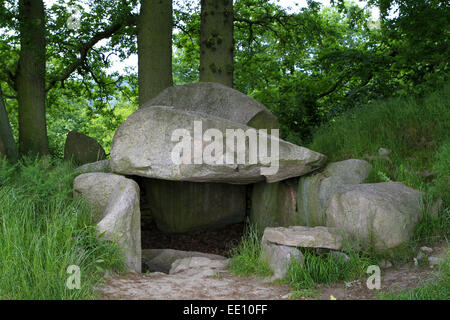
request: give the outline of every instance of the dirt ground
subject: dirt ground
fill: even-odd
[[[321,286],[318,290],[318,294],[316,298],[321,299],[329,299],[331,295],[338,300],[367,300],[376,299],[379,292],[395,292],[413,289],[420,286],[426,282],[430,281],[434,281],[437,271],[437,267],[433,267],[421,264],[417,266],[412,262],[409,262],[400,266],[396,266],[381,270],[381,286],[380,290],[368,290],[366,283],[366,278],[346,285],[345,283],[336,284],[329,286]],[[449,248],[449,244],[445,241],[433,247],[433,252],[431,255],[435,257],[446,258],[446,253]]]
[[[173,275],[159,273],[141,274],[130,274],[122,276],[114,276],[106,278],[106,283],[99,288],[100,299],[149,300],[268,300],[276,299],[281,300],[289,300],[291,291],[289,286],[281,284],[272,284],[263,279],[238,277],[225,272],[214,276],[194,276],[181,273]],[[395,266],[381,271],[381,290],[386,292],[412,289],[419,286],[425,281],[433,281],[436,269],[427,265],[421,266],[415,266],[412,262],[399,266]],[[332,295],[336,300],[359,300],[376,299],[379,290],[369,290],[366,285],[367,277],[348,284],[344,282],[331,285],[318,287],[313,296],[309,297],[300,297],[296,299],[317,299],[330,300]],[[444,257],[449,244],[445,243],[433,248],[433,256]]]
[[[369,300],[376,299],[380,291],[387,292],[395,291],[395,292],[412,289],[421,285],[424,281],[428,281],[433,279],[432,269],[429,267],[416,267],[412,264],[408,264],[397,268],[391,268],[381,271],[381,286],[380,290],[373,289],[373,290],[368,289],[365,278],[357,281],[349,283],[349,287],[344,283],[335,284],[330,286],[321,286],[318,290],[319,293],[317,298],[323,300],[330,300],[332,296],[338,300]]]
[[[246,279],[234,276],[227,273],[223,273],[219,276],[207,277],[202,277],[188,276],[184,274],[169,275],[163,274],[132,274],[122,277],[115,277],[108,279],[108,283],[100,288],[101,298],[105,300],[112,299],[137,300],[260,300],[289,299],[290,288],[286,285],[272,285],[256,279]]]

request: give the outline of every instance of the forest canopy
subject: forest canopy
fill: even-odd
[[[231,54],[231,77],[234,88],[256,99],[268,107],[280,120],[283,138],[299,144],[307,144],[318,126],[333,119],[344,111],[380,98],[407,95],[420,95],[448,81],[450,6],[447,1],[425,0],[405,1],[371,0],[366,3],[347,1],[332,1],[331,7],[325,7],[319,2],[307,0],[307,6],[291,11],[274,1],[258,0],[236,0],[232,5],[231,39],[234,49]],[[139,46],[153,48],[151,41],[162,41],[162,37],[149,35],[148,43],[138,41],[140,9],[142,4],[137,0],[107,1],[80,0],[32,1],[33,7],[27,9],[28,1],[2,0],[0,5],[0,91],[14,135],[22,153],[51,153],[61,157],[66,133],[71,130],[77,130],[92,136],[108,149],[115,129],[139,106],[139,83],[151,71],[138,73],[138,69],[129,68],[112,72],[114,64],[139,52]],[[200,69],[202,40],[206,47],[211,39],[201,40],[202,17],[200,1],[179,0],[169,4],[170,8],[153,8],[154,17],[165,9],[168,24],[162,32],[169,32],[171,51],[152,53],[171,64],[166,84],[184,84],[202,80]],[[380,17],[376,21],[371,15],[370,7],[379,7]],[[224,33],[215,38],[216,45],[228,36]],[[28,81],[32,81],[34,93],[27,93]],[[68,23],[72,18],[76,24],[76,29]],[[24,18],[33,17],[31,26]],[[27,65],[40,66],[32,70]],[[30,59],[34,59],[40,64],[33,64]],[[34,95],[33,102],[27,94]]]

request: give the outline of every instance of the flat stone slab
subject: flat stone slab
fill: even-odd
[[[169,274],[188,273],[193,275],[197,274],[201,274],[207,276],[212,276],[219,272],[225,272],[229,264],[229,260],[217,260],[211,259],[204,257],[188,257],[190,258],[177,259],[172,265]]]
[[[267,228],[265,229],[262,242],[268,242],[291,247],[318,248],[323,248],[335,250],[341,250],[343,243],[343,238],[336,229],[318,226],[318,227],[293,226],[285,228],[286,227]]]
[[[170,270],[173,263],[177,260],[185,258],[196,257],[202,257],[207,258],[213,260],[227,260],[223,256],[205,253],[192,251],[186,251],[170,249],[143,249],[142,252],[142,260],[144,265],[152,272],[162,272],[168,274]]]

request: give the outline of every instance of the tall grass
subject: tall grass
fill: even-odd
[[[106,269],[121,271],[124,267],[122,256],[116,244],[96,239],[97,231],[93,225],[89,207],[80,199],[72,199],[72,184],[74,176],[73,168],[67,163],[56,162],[48,158],[40,159],[27,159],[14,166],[8,165],[5,160],[0,160],[0,299],[89,299],[95,296],[94,288],[101,280]],[[69,265],[78,265],[81,270],[81,289],[70,290],[65,284],[68,278],[67,269]]]
[[[414,168],[431,167],[433,154],[445,143],[449,143],[450,121],[450,85],[421,99],[417,98],[399,98],[378,101],[371,104],[359,107],[343,114],[322,127],[314,134],[313,141],[310,147],[314,150],[324,153],[333,161],[343,160],[354,157],[363,157],[367,154],[375,155],[380,147],[392,149],[391,159],[395,168],[403,162],[404,169]],[[387,172],[395,181],[395,172]]]
[[[252,274],[255,274],[262,277],[271,275],[272,271],[266,262],[262,258],[262,254],[261,235],[258,233],[256,225],[247,224],[247,228],[245,233],[238,245],[231,250],[230,270],[234,274],[242,276],[248,276]]]
[[[304,262],[293,259],[289,266],[286,281],[293,289],[300,291],[309,289],[313,289],[320,284],[328,284],[335,283],[339,281],[347,281],[356,279],[362,276],[369,265],[371,265],[371,259],[360,256],[356,251],[348,251],[348,259],[338,255],[334,255],[330,252],[323,254],[319,254],[313,250],[303,250]]]

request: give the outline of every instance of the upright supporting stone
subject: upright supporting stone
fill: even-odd
[[[297,208],[299,219],[299,225],[310,226],[324,226],[326,223],[326,212],[329,200],[334,192],[341,186],[347,184],[357,184],[361,183],[369,176],[372,166],[364,160],[352,159],[342,161],[330,163],[320,172],[301,177],[298,185]]]
[[[159,229],[165,232],[172,233],[181,233],[208,228],[217,228],[230,224],[242,222],[244,220],[246,207],[246,186],[216,183],[206,183],[182,182],[153,179],[144,179],[144,183],[148,200],[151,205],[153,217]]]
[[[294,178],[274,183],[269,183],[263,182],[253,185],[250,215],[250,222],[257,225],[258,231],[262,233],[266,227],[285,226],[289,226],[298,224],[298,219],[296,211],[297,195],[297,190],[298,178]]]
[[[122,250],[125,257],[125,262],[129,271],[141,272],[141,220],[139,202],[139,195],[140,193],[138,184],[132,180],[118,175],[107,173],[88,173],[77,176],[74,181],[74,197],[83,197],[87,203],[91,205],[93,217],[97,222],[97,226],[99,233],[105,235],[100,239],[109,240],[115,240]]]

